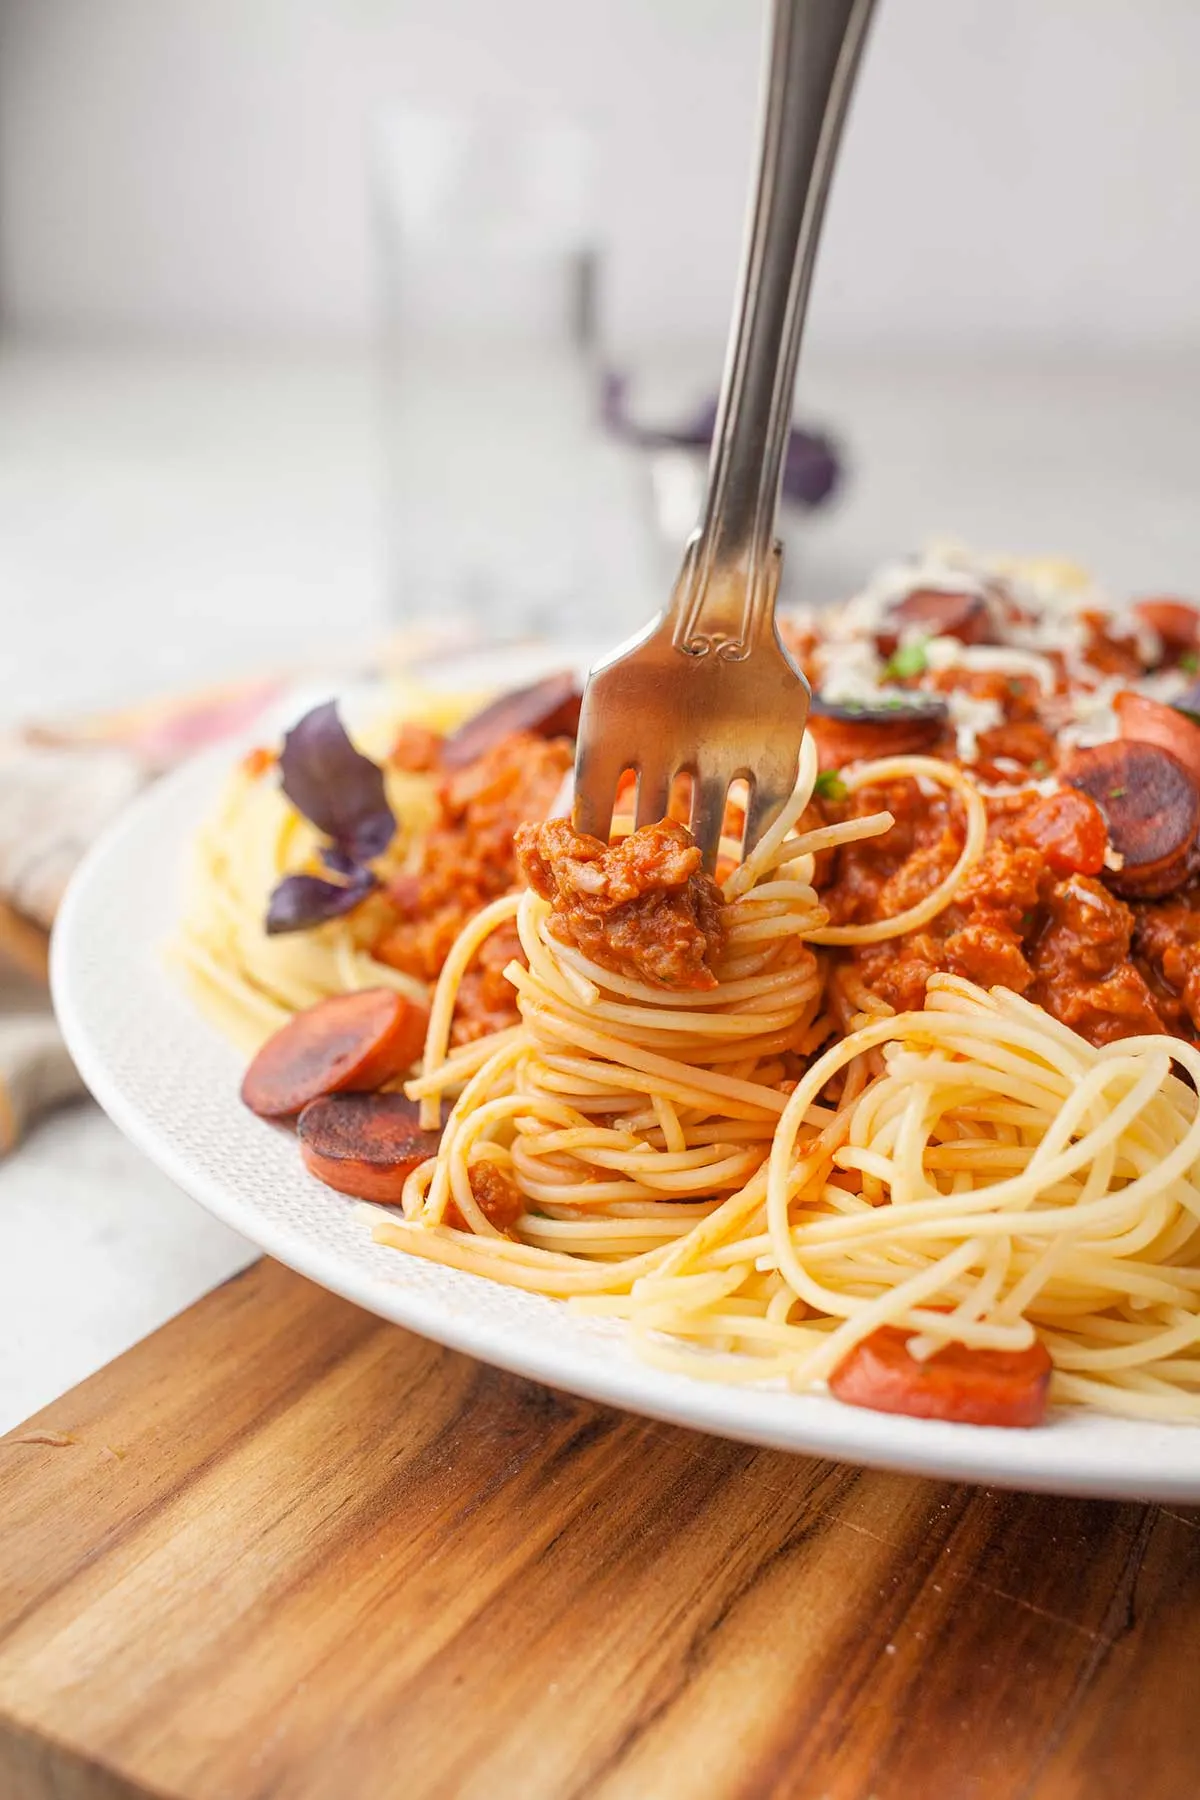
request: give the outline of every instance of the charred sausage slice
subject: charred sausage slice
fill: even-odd
[[[945,591],[920,587],[889,608],[888,624],[878,637],[879,649],[888,656],[895,650],[904,627],[913,627],[926,637],[945,636],[956,638],[965,645],[987,644],[996,642],[991,613],[985,600],[978,593]]]
[[[293,1117],[318,1096],[350,1090],[372,1090],[409,1068],[421,1053],[428,1020],[427,1009],[388,988],[373,988],[329,997],[295,1016],[260,1047],[245,1073],[240,1094],[245,1104],[260,1116],[273,1119]]]
[[[1128,897],[1159,898],[1183,886],[1197,864],[1197,836],[1200,831],[1200,786],[1172,752],[1151,743],[1121,740],[1074,751],[1059,773],[1072,786],[1091,796],[1104,816],[1111,845],[1123,859],[1121,869],[1107,873],[1106,880],[1114,891]]]
[[[314,1101],[300,1114],[298,1133],[303,1159],[310,1172],[329,1186],[354,1197],[386,1204],[399,1204],[407,1176],[421,1163],[436,1154],[441,1133],[420,1128],[417,1105],[398,1093],[330,1095]]]
[[[1118,694],[1114,703],[1123,739],[1152,744],[1169,751],[1189,772],[1200,785],[1200,727],[1185,711],[1166,705],[1130,690]]]
[[[564,671],[548,676],[529,686],[503,694],[457,728],[444,742],[441,753],[442,766],[452,771],[471,763],[513,732],[524,730],[549,738],[562,736],[573,737],[578,729],[581,699],[579,682],[572,671]]]
[[[947,727],[949,715],[945,702],[922,695],[909,704],[877,705],[828,701],[819,695],[812,696],[808,727],[818,746],[820,770],[837,769],[854,762],[885,756],[927,753],[935,748]]]

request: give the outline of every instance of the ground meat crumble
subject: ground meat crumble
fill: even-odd
[[[391,966],[433,983],[462,927],[483,905],[518,886],[514,847],[516,827],[527,819],[545,817],[573,760],[569,739],[548,740],[531,732],[513,732],[469,765],[444,777],[439,792],[440,817],[424,841],[418,867],[392,881],[386,895],[390,908],[372,954]],[[520,952],[514,929],[493,934],[462,982],[452,1033],[454,1044],[470,1041],[517,1022],[515,993],[501,971]],[[437,767],[436,734],[411,730],[403,734],[395,747],[402,766]]]
[[[1191,1037],[1200,1025],[1200,917],[1186,900],[1126,904],[1097,879],[1104,851],[1084,795],[1026,792],[989,801],[989,842],[981,859],[964,880],[955,901],[920,929],[880,943],[854,947],[848,954],[866,986],[895,1010],[920,1009],[930,974],[951,971],[984,987],[1003,986],[1034,1001],[1095,1044],[1167,1030]],[[832,810],[851,817],[888,807],[898,822],[885,837],[843,847],[822,897],[836,924],[888,918],[915,904],[949,873],[963,846],[963,821],[956,802],[921,795],[911,781],[861,789],[852,802]]]
[[[642,828],[612,846],[574,831],[566,820],[551,820],[540,826],[525,825],[517,834],[518,865],[531,888],[553,904],[549,929],[564,942],[573,944],[594,962],[617,973],[663,988],[703,990],[718,984],[712,966],[723,945],[722,900],[715,883],[701,869],[702,856],[685,827],[669,820]]]

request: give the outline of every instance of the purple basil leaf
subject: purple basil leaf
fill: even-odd
[[[668,441],[680,447],[706,448],[710,445],[715,431],[719,403],[712,398],[688,422],[666,434]]]
[[[638,423],[629,410],[627,378],[614,371],[604,373],[601,388],[601,414],[604,425],[614,434],[644,449],[669,448],[705,450],[711,443],[717,422],[718,402],[710,399],[690,418],[671,428],[649,427]],[[842,474],[837,446],[827,434],[793,425],[787,442],[782,477],[782,494],[788,501],[805,508],[817,508],[833,495],[839,485]]]
[[[609,370],[602,372],[600,388],[600,413],[602,424],[616,436],[635,436],[636,432],[630,420],[627,409],[627,379],[616,371]]]
[[[786,447],[782,481],[782,494],[795,504],[811,508],[819,506],[832,496],[840,483],[841,472],[836,445],[825,434],[793,426]]]
[[[327,845],[320,848],[318,854],[323,865],[334,875],[349,881],[362,873],[362,867],[353,857],[336,845]]]
[[[342,886],[313,875],[297,874],[284,877],[275,887],[270,898],[265,924],[267,935],[276,935],[308,929],[349,912],[380,884],[370,870],[357,868],[352,879]]]
[[[369,861],[384,851],[395,833],[395,820],[387,801],[382,770],[354,748],[339,718],[335,701],[311,709],[286,736],[280,758],[281,783],[284,793],[310,822],[332,839],[335,847],[356,863]]]

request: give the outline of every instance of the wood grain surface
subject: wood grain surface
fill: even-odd
[[[0,899],[0,969],[6,962],[25,976],[44,983],[48,980],[49,936],[40,927],[17,912],[4,901]]]
[[[855,1470],[708,1438],[592,1405],[491,1370],[386,1325],[268,1262],[235,1279],[0,1443],[0,1795],[5,1800],[543,1800],[746,1800],[763,1795],[862,1800],[1184,1800],[1200,1791],[1200,1513],[1000,1493]]]

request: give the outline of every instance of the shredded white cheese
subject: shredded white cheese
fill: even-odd
[[[1103,910],[1104,902],[1102,898],[1090,890],[1080,885],[1077,877],[1071,877],[1067,884],[1067,889],[1080,903],[1097,910]]]
[[[1106,678],[1093,689],[1072,696],[1066,704],[1066,716],[1058,731],[1059,745],[1065,749],[1089,747],[1112,741],[1120,736],[1120,727],[1113,703],[1117,694],[1130,684],[1122,678],[1115,676]]]
[[[883,680],[883,664],[870,635],[843,640],[830,640],[818,647],[814,657],[820,692],[825,699],[832,701],[879,704],[882,695],[887,691]]]
[[[1029,676],[1036,680],[1044,693],[1053,693],[1057,679],[1053,666],[1046,657],[1037,653],[1008,646],[964,645],[954,637],[934,637],[926,645],[927,666],[935,671],[959,668],[977,672],[996,672],[1013,676]]]
[[[952,690],[941,696],[947,706],[956,734],[958,760],[968,764],[975,762],[978,756],[978,738],[983,733],[1004,723],[1003,711],[997,700],[976,698],[961,690]]]

